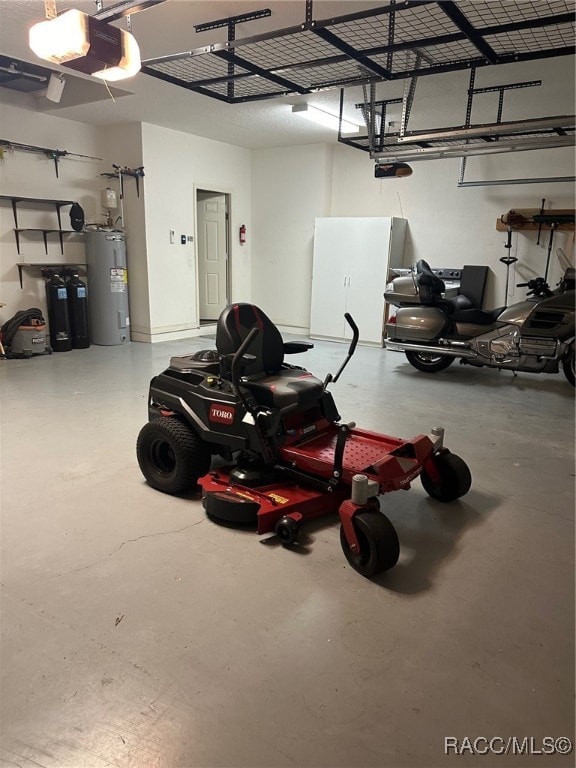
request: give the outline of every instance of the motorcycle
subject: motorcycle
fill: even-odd
[[[575,387],[575,268],[569,267],[556,288],[552,291],[543,278],[539,277],[517,286],[528,288],[526,299],[514,305],[489,310],[475,309],[464,295],[445,299],[445,283],[436,276],[425,261],[419,261],[411,275],[396,278],[386,287],[385,300],[399,308],[386,322],[386,349],[405,353],[407,360],[418,370],[431,373],[446,369],[458,358],[461,364],[536,373],[558,373],[560,364],[567,379]]]

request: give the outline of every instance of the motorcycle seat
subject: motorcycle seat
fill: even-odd
[[[490,325],[494,323],[506,307],[500,307],[492,310],[468,309],[457,310],[453,313],[452,318],[455,322],[460,322],[478,325]]]
[[[455,311],[457,311],[474,308],[474,306],[470,299],[463,295],[461,294],[445,300],[451,304]]]

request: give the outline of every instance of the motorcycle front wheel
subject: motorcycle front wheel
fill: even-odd
[[[564,356],[562,360],[562,364],[564,373],[567,379],[572,386],[576,386],[575,383],[575,349],[573,341],[568,350]]]
[[[431,373],[441,371],[449,367],[454,362],[455,358],[451,356],[448,356],[435,353],[405,351],[406,358],[412,366],[421,371]]]

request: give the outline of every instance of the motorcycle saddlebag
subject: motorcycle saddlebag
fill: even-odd
[[[431,341],[435,339],[441,334],[448,322],[442,311],[434,307],[418,306],[414,307],[403,307],[398,310],[392,321],[386,324],[386,333],[389,340]]]

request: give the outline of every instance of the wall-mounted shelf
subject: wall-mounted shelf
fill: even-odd
[[[47,237],[49,233],[58,233],[61,248],[61,252],[63,255],[63,249],[64,235],[68,235],[72,234],[77,235],[83,235],[83,232],[72,230],[34,228],[19,228],[14,230],[16,238],[17,250],[18,254],[20,254],[20,233],[28,233],[41,232],[43,235],[46,256],[48,253],[48,239]]]
[[[40,263],[17,263],[17,265],[19,276],[20,287],[23,288],[23,269],[36,269],[41,270],[45,268],[52,268],[57,267],[59,268],[78,269],[85,274],[86,264],[70,263],[38,262]]]
[[[496,231],[506,232],[509,227],[514,231],[540,231],[553,229],[563,231],[575,231],[575,215],[576,211],[573,209],[558,209],[554,210],[550,209],[542,211],[538,209],[512,209],[497,220],[496,225]]]
[[[61,215],[61,208],[73,205],[74,201],[66,200],[59,200],[44,198],[37,198],[21,196],[0,195],[0,200],[10,200],[12,207],[15,226],[14,230],[18,254],[20,254],[20,234],[25,233],[41,232],[43,235],[46,255],[48,252],[48,241],[47,237],[49,233],[58,233],[61,249],[63,255],[63,242],[65,234],[82,234],[72,230],[66,230],[62,228]],[[58,227],[44,228],[25,228],[19,227],[18,218],[18,206],[21,204],[27,204],[31,207],[40,207],[45,206],[54,207],[57,217]]]

